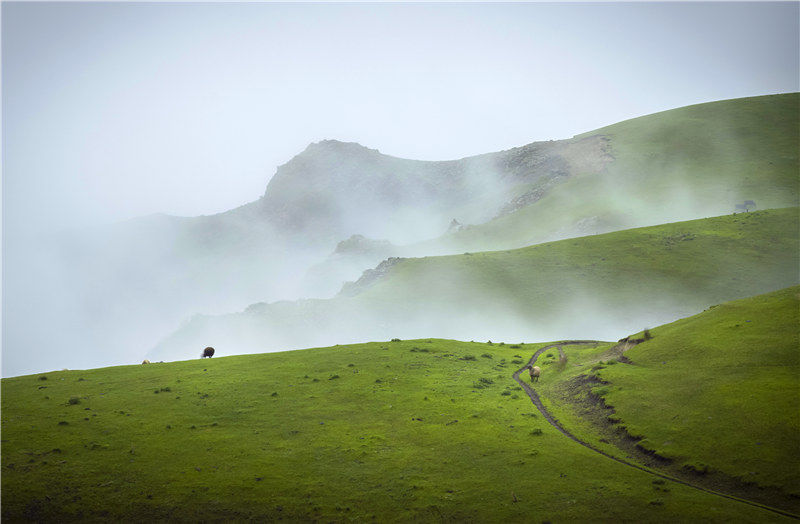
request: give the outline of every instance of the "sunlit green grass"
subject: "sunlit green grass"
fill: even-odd
[[[425,521],[466,520],[491,522],[563,520],[652,521],[699,519],[712,520],[769,520],[777,517],[762,510],[675,485],[668,491],[655,491],[651,476],[602,457],[565,438],[535,414],[535,408],[510,376],[540,345],[506,345],[435,340],[415,340],[80,371],[61,371],[2,380],[2,510],[4,521],[89,519],[115,521],[244,519]]]

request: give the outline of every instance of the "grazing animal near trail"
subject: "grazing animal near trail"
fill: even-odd
[[[541,369],[537,366],[532,366],[534,367],[529,368],[529,372],[531,380],[531,382],[538,382],[541,373]]]
[[[203,351],[201,358],[207,358],[205,357],[211,358],[214,354],[215,351],[213,347],[206,347]]]
[[[146,359],[144,361],[143,359],[142,365],[146,364],[150,364],[150,361]]]

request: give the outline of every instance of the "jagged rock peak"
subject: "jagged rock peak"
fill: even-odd
[[[351,297],[360,293],[372,285],[387,274],[391,268],[406,259],[402,257],[389,257],[381,262],[378,266],[373,269],[368,269],[363,272],[361,277],[356,282],[345,282],[337,296],[346,297]]]
[[[372,149],[364,146],[356,142],[344,142],[333,139],[326,139],[309,144],[303,153],[322,152],[364,152],[381,153],[376,149]]]

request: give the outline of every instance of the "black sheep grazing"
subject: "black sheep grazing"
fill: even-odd
[[[210,358],[213,356],[215,351],[213,347],[206,347],[203,351],[201,358],[209,357]]]

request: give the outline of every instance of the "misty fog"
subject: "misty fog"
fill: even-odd
[[[745,173],[763,163],[748,137],[698,144],[712,159],[728,158],[729,177],[696,185],[697,166],[672,150],[659,157],[641,157],[616,149],[613,134],[588,132],[630,118],[699,102],[798,91],[797,5],[573,5],[117,4],[2,4],[3,85],[3,284],[2,375],[9,376],[65,368],[74,369],[196,357],[207,344],[220,348],[218,356],[401,337],[427,337],[525,342],[570,338],[616,339],[653,324],[692,314],[705,304],[664,300],[649,311],[621,314],[626,304],[600,304],[590,291],[574,289],[538,317],[501,293],[457,292],[464,283],[450,274],[422,274],[425,292],[396,301],[339,294],[343,286],[390,257],[421,257],[513,248],[627,228],[731,213],[734,204],[757,195],[761,208],[797,205],[797,187],[758,187]],[[674,45],[674,21],[684,21],[684,46]],[[666,175],[656,183],[646,175],[655,168]],[[796,155],[775,161],[796,164]],[[700,74],[715,65],[715,77]]]

